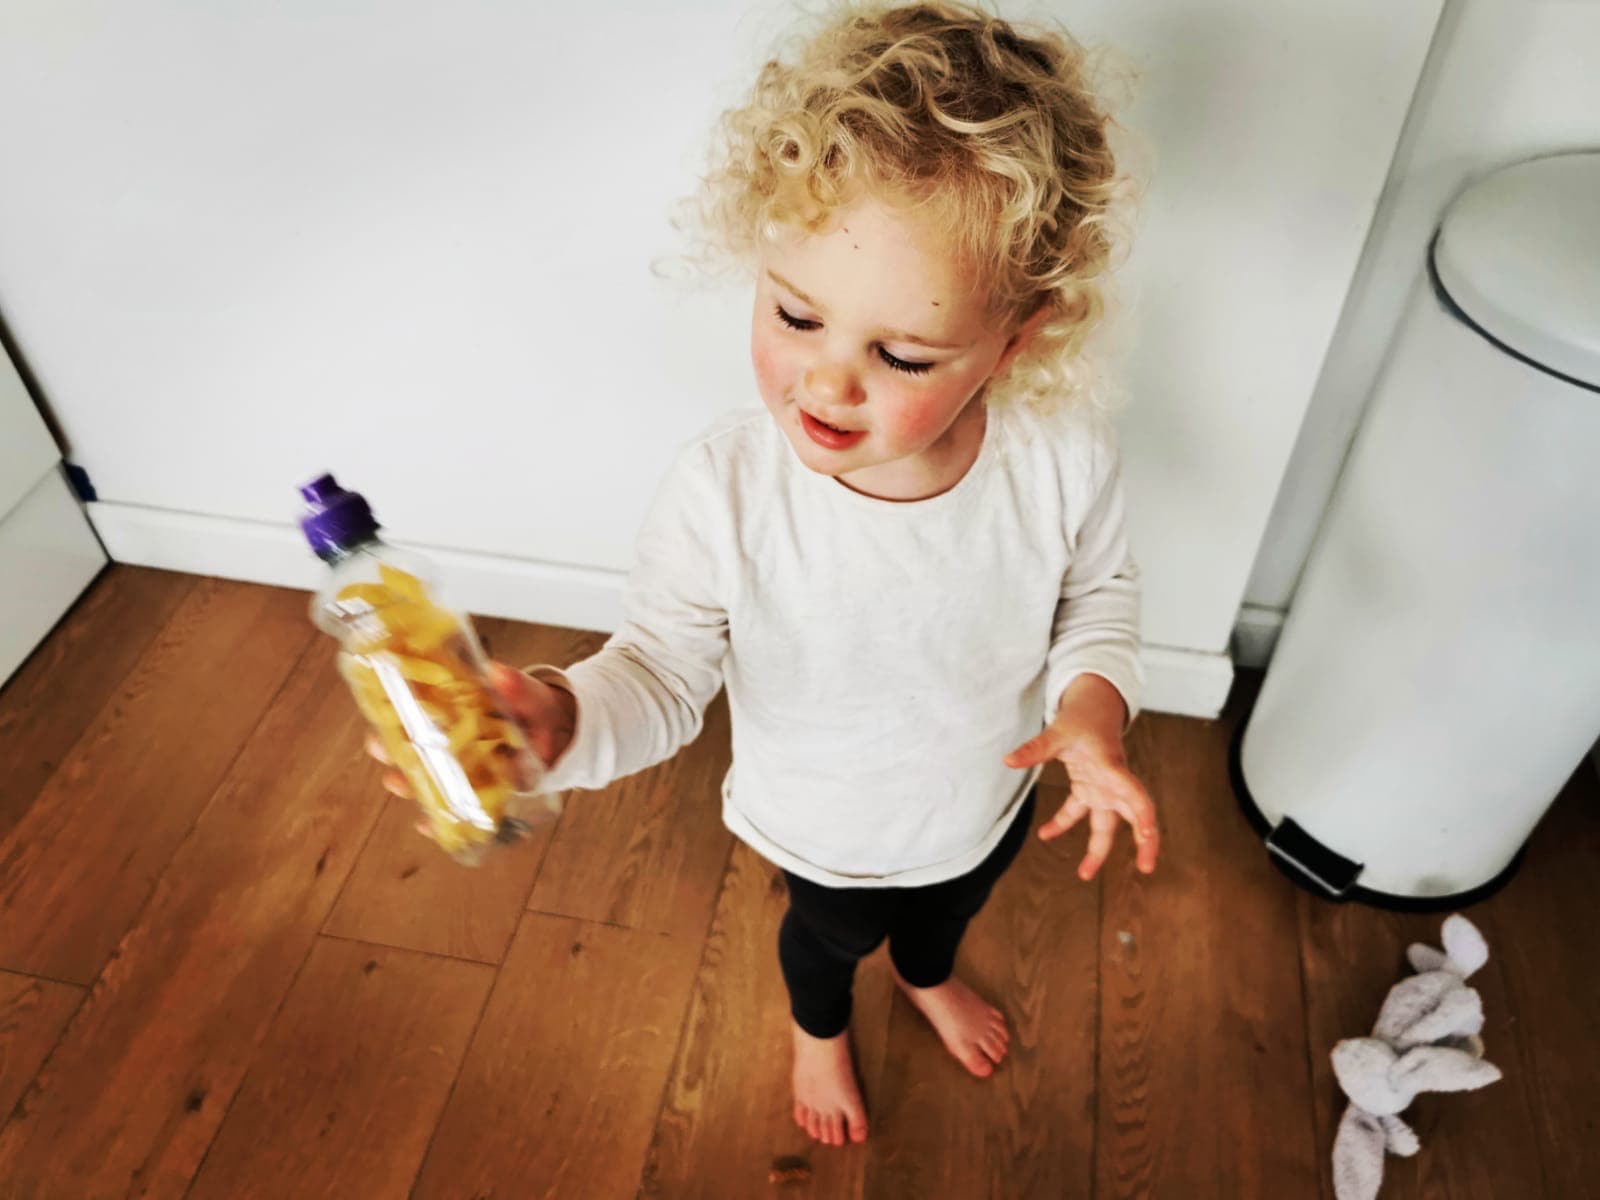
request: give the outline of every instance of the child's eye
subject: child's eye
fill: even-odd
[[[883,361],[894,370],[910,374],[918,375],[923,374],[931,370],[935,364],[931,362],[912,362],[900,359],[880,347],[878,352]]]
[[[818,327],[818,322],[796,318],[780,305],[775,307],[775,313],[780,320],[791,329],[805,331],[814,329]]]
[[[935,364],[930,362],[914,362],[900,359],[881,347],[877,350],[880,357],[885,364],[894,370],[913,375],[923,374],[931,370]],[[820,327],[820,323],[812,320],[803,320],[792,315],[780,305],[774,307],[775,314],[781,322],[790,328],[799,331],[809,331]]]

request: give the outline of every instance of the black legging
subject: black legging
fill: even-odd
[[[1036,793],[1031,791],[999,843],[977,867],[959,877],[920,887],[842,888],[819,885],[786,871],[790,905],[781,925],[778,942],[780,962],[791,1000],[791,1010],[799,1027],[817,1038],[829,1038],[843,1032],[849,1024],[853,977],[857,962],[888,937],[891,960],[903,979],[914,987],[932,987],[950,978],[957,949],[969,921],[984,905],[994,884],[1015,859],[1030,828]]]

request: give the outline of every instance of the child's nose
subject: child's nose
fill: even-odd
[[[822,402],[830,404],[857,404],[864,400],[864,394],[853,371],[843,364],[827,363],[813,368],[805,374],[804,383],[807,394]]]

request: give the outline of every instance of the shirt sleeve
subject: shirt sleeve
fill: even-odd
[[[1107,425],[1095,447],[1090,498],[1075,529],[1068,530],[1072,554],[1056,609],[1046,670],[1046,721],[1052,719],[1068,685],[1079,675],[1090,673],[1104,677],[1118,689],[1127,707],[1129,724],[1140,709],[1145,677],[1140,657],[1141,594],[1138,567],[1128,547],[1120,465],[1114,436]]]
[[[637,538],[634,564],[624,589],[624,623],[598,652],[563,672],[547,665],[528,669],[533,676],[573,694],[578,715],[572,741],[544,780],[546,790],[595,789],[666,759],[700,734],[705,708],[720,689],[728,639],[727,613],[719,588],[726,573],[717,531],[725,521],[728,505],[719,494],[704,444],[686,450],[665,478]]]

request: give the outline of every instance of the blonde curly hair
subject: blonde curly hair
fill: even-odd
[[[1129,192],[1107,138],[1113,120],[1090,84],[1089,53],[1064,31],[1021,28],[965,3],[934,2],[903,5],[855,2],[836,5],[815,32],[799,35],[791,62],[776,56],[763,66],[746,104],[722,114],[720,145],[684,222],[701,230],[701,262],[728,261],[752,269],[765,243],[796,229],[814,234],[862,191],[915,210],[973,273],[988,317],[1009,332],[1044,305],[1050,310],[1029,345],[989,387],[986,400],[1029,404],[1042,409],[1102,399],[1087,344],[1108,306],[1107,281]]]

